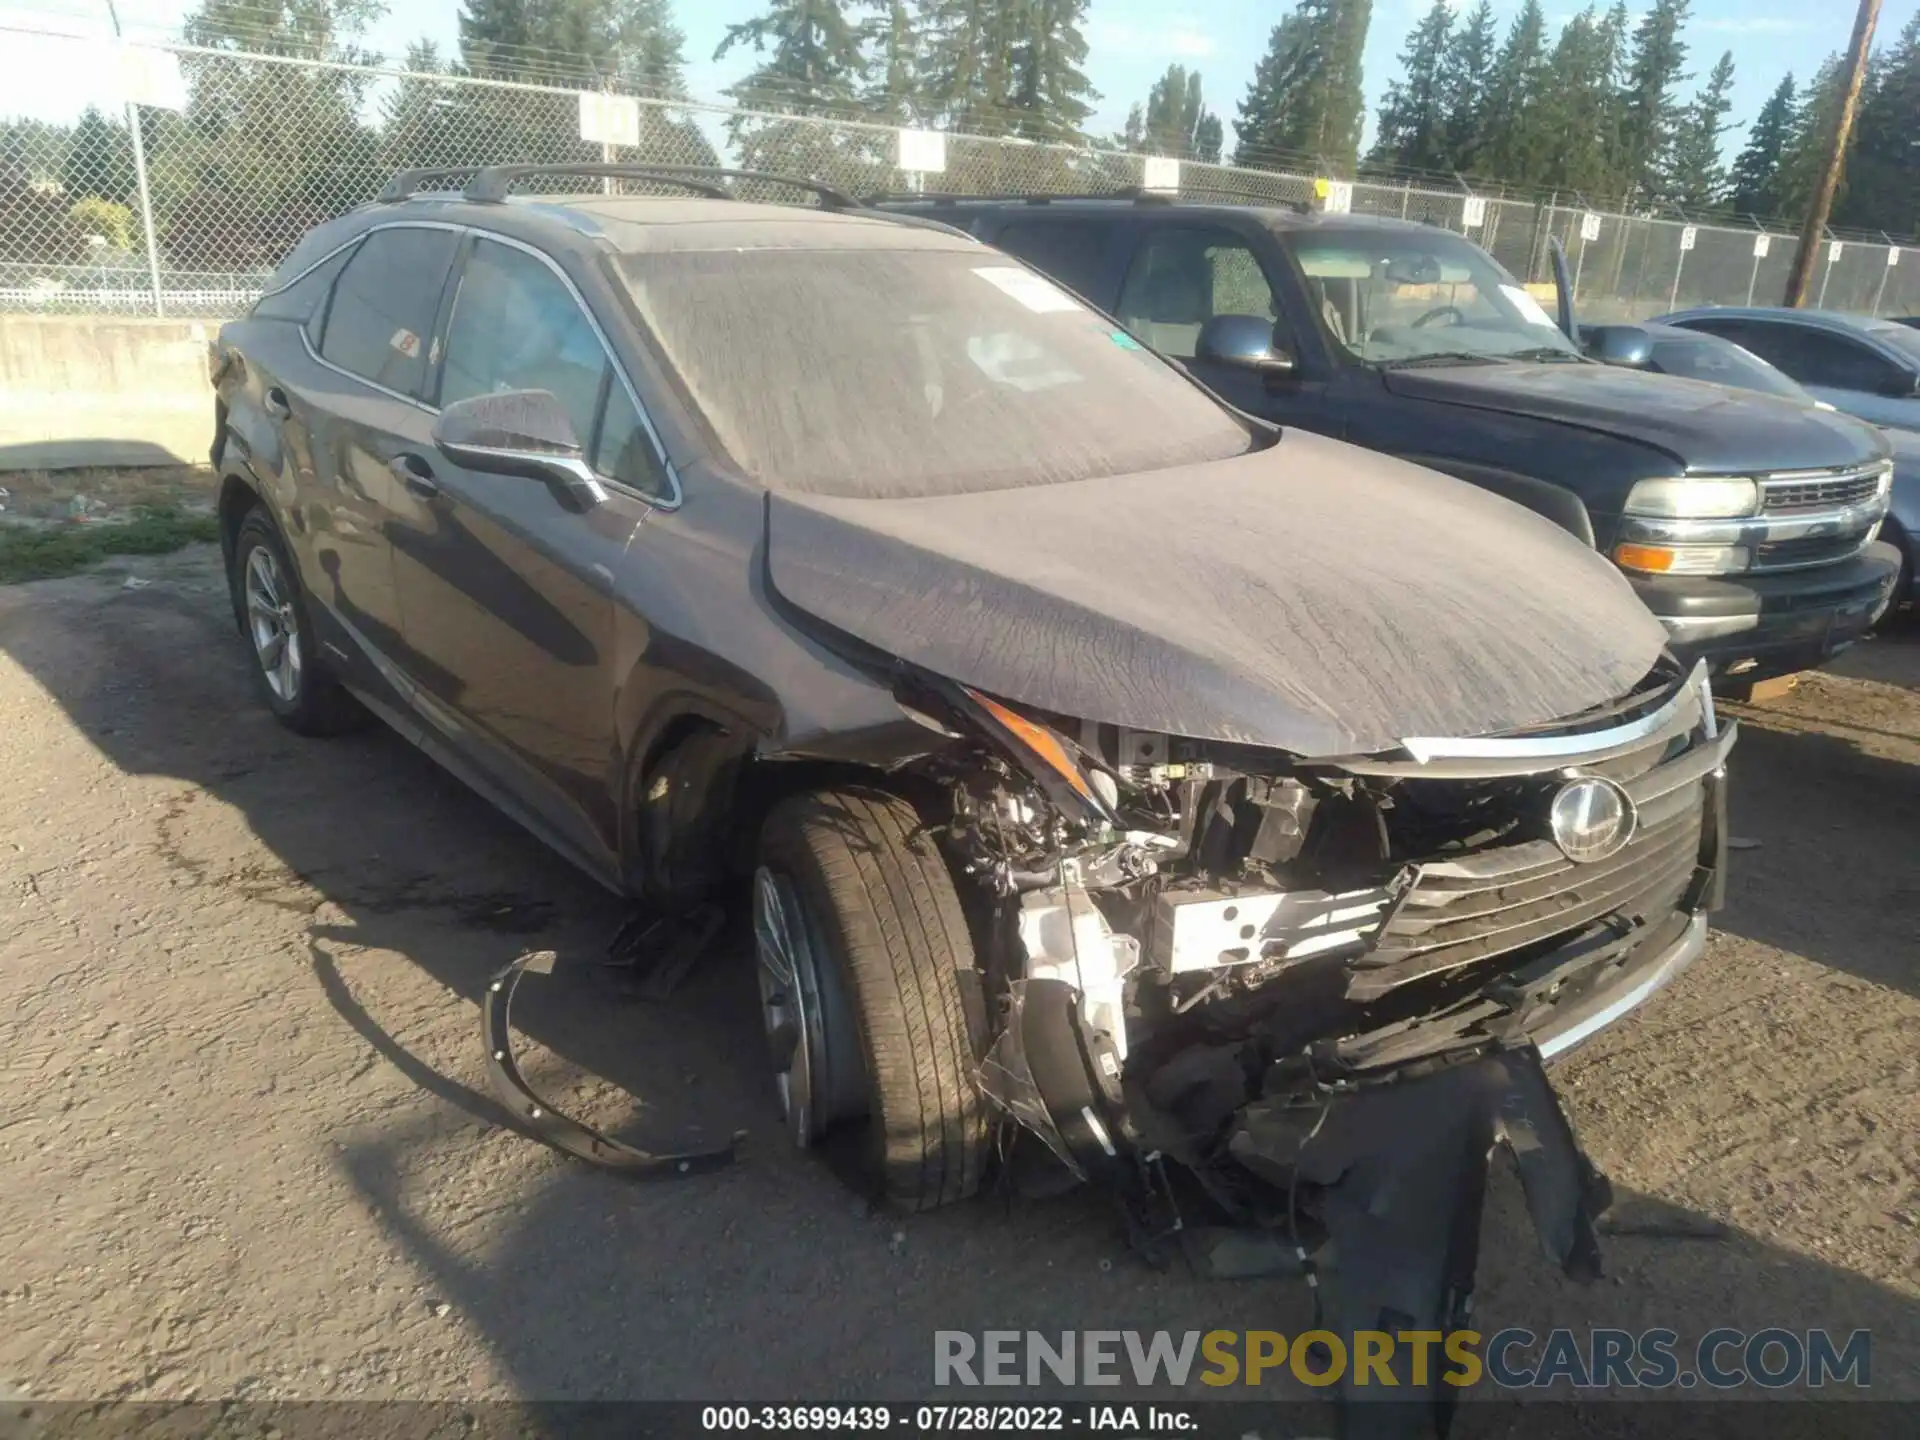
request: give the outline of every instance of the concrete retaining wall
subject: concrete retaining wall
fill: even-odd
[[[207,342],[218,332],[219,320],[177,321],[105,316],[0,315],[0,470],[69,468],[84,465],[206,463],[212,436],[214,401],[207,374]]]

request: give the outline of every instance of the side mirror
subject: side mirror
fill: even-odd
[[[1608,364],[1633,368],[1643,368],[1651,361],[1653,348],[1652,336],[1638,326],[1620,324],[1581,327],[1586,351],[1591,356]]]
[[[1276,342],[1273,321],[1250,315],[1227,314],[1210,317],[1202,327],[1196,343],[1196,359],[1272,375],[1287,375],[1295,369],[1295,358]]]
[[[550,391],[530,390],[479,395],[447,405],[432,427],[435,445],[455,464],[480,472],[515,476],[542,481],[566,507],[580,512],[606,501],[607,493],[585,460],[583,448],[565,409]]]

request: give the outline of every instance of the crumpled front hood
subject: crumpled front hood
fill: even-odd
[[[1847,416],[1783,397],[1624,368],[1598,365],[1501,363],[1387,371],[1384,382],[1394,394],[1573,425],[1656,447],[1675,459],[1683,469],[1700,473],[1756,472],[1858,465],[1884,455],[1873,429]]]
[[[1619,696],[1647,675],[1665,644],[1665,633],[1612,565],[1550,522],[1491,494],[1403,462],[1299,431],[1269,449],[1220,463],[1062,484],[926,499],[882,500],[770,495],[768,561],[771,585],[788,602],[878,649],[988,693],[1048,711],[1156,732],[1253,744],[1320,758],[1385,750],[1407,736],[1474,735],[1549,722]]]

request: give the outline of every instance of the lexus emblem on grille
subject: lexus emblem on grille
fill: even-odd
[[[1637,811],[1631,798],[1623,788],[1609,779],[1588,776],[1567,782],[1555,793],[1549,813],[1553,840],[1568,858],[1578,863],[1592,863],[1613,856],[1631,840],[1637,824]]]

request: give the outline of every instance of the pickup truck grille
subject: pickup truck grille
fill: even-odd
[[[1696,732],[1580,769],[1614,779],[1633,797],[1640,818],[1635,836],[1621,851],[1604,861],[1576,865],[1548,838],[1527,839],[1420,862],[1418,882],[1390,917],[1371,952],[1357,961],[1347,994],[1356,1001],[1376,998],[1403,984],[1530,947],[1547,946],[1608,917],[1630,924],[1653,923],[1676,907],[1695,879],[1705,821],[1707,775],[1720,763],[1724,746]]]
[[[1811,567],[1849,558],[1859,553],[1866,544],[1866,531],[1860,531],[1849,535],[1810,537],[1782,541],[1764,542],[1754,547],[1751,569],[1757,572]]]
[[[1762,508],[1766,515],[1824,509],[1859,503],[1869,499],[1878,491],[1885,470],[1884,465],[1877,462],[1870,466],[1841,471],[1785,474],[1762,478]]]

